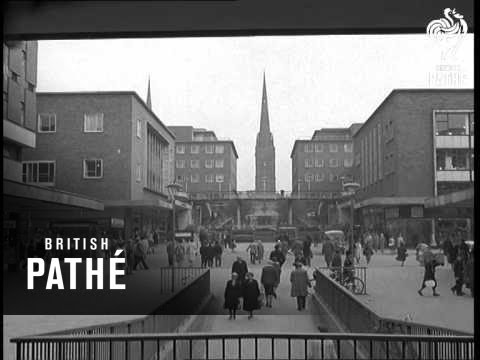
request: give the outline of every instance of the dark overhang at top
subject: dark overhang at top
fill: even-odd
[[[374,0],[363,1],[343,0],[328,1],[310,0],[225,0],[209,1],[198,0],[192,1],[7,1],[4,5],[4,36],[8,39],[120,38],[145,37],[220,36],[279,35],[335,34],[364,34],[425,33],[427,24],[432,20],[442,18],[444,8],[454,8],[463,15],[470,32],[474,31],[473,0],[410,0],[396,1]]]

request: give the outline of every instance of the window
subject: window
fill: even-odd
[[[176,168],[185,168],[185,160],[176,160]]]
[[[345,168],[349,168],[353,166],[353,159],[344,159],[344,166]]]
[[[222,174],[217,174],[215,178],[216,182],[219,183],[223,183],[224,181],[224,175]]]
[[[199,168],[200,166],[200,161],[198,160],[191,160],[190,163],[190,167],[193,168]]]
[[[198,154],[199,152],[199,145],[191,145],[191,153],[194,154]]]
[[[205,182],[208,183],[213,183],[213,181],[214,179],[212,174],[209,174],[205,175]]]
[[[324,181],[325,175],[324,177],[324,173],[319,173],[315,174],[315,181],[318,182]]]
[[[319,143],[315,144],[315,152],[323,152],[323,145],[324,144]]]
[[[84,161],[84,178],[90,179],[97,178],[102,178],[103,176],[103,160],[99,159],[87,159],[85,160]]]
[[[141,164],[137,164],[136,169],[136,180],[137,182],[141,182],[142,178],[142,168]]]
[[[309,159],[305,159],[305,168],[309,168],[313,167],[313,160],[308,158]]]
[[[191,182],[193,183],[197,183],[199,182],[199,178],[200,178],[198,173],[194,173],[196,174],[191,174]]]
[[[468,135],[469,131],[468,125],[469,117],[469,113],[465,112],[439,112],[435,114],[434,118],[435,124],[435,131],[436,135],[444,136],[457,135]]]
[[[308,143],[304,145],[304,151],[307,152],[313,152],[313,144]]]
[[[55,161],[39,161],[35,162],[22,162],[22,181],[25,183],[30,183],[46,185],[54,185],[55,179]]]
[[[224,145],[216,145],[215,148],[215,153],[219,154],[223,154],[224,152]]]
[[[470,158],[468,149],[438,149],[436,156],[436,162],[437,170],[441,171],[444,170],[458,170],[465,171],[470,169]]]
[[[339,180],[338,175],[336,175],[332,173],[330,173],[329,176],[329,181],[332,182],[337,182]]]
[[[305,182],[310,183],[308,182],[312,182],[314,178],[313,174],[305,174]]]
[[[224,166],[224,160],[222,159],[216,159],[215,162],[215,168],[223,168]]]
[[[84,117],[84,132],[103,132],[103,120],[104,114],[102,113],[98,113],[94,114],[85,114]]]
[[[138,119],[137,121],[136,134],[137,138],[142,138],[142,120]]]
[[[336,144],[329,144],[329,151],[332,152],[338,152],[338,145]]]
[[[213,154],[214,150],[214,145],[212,144],[206,144],[205,147],[205,153],[209,154]]]
[[[315,159],[315,167],[320,168],[324,167],[324,160],[322,159]]]
[[[176,153],[179,154],[184,154],[185,152],[185,146],[183,145],[176,145]]]
[[[51,132],[55,132],[56,130],[56,115],[54,114],[39,114],[38,117],[38,132],[43,133]]]
[[[213,168],[214,163],[213,159],[209,159],[205,160],[205,168]]]
[[[353,144],[351,143],[346,143],[348,144],[344,144],[344,152],[350,153],[353,152]]]
[[[329,167],[338,167],[339,163],[338,165],[338,160],[336,159],[329,159]]]
[[[185,177],[184,175],[177,175],[177,182],[184,183],[186,178]]]

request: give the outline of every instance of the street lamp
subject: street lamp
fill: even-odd
[[[175,240],[175,228],[176,224],[175,203],[175,195],[182,189],[181,185],[178,184],[174,182],[166,186],[171,199],[172,207],[172,226],[173,236]]]
[[[360,184],[353,182],[342,183],[342,186],[344,191],[344,195],[350,196],[351,224],[351,232],[350,245],[349,249],[351,250],[353,248],[354,240],[354,199],[356,191],[360,188]]]

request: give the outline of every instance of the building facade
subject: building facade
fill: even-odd
[[[193,128],[192,126],[171,126],[169,128],[176,138],[175,143],[175,181],[182,186],[183,190],[194,197],[200,194],[223,192],[233,192],[237,190],[237,163],[238,155],[233,141],[229,140],[219,140],[213,131],[202,129]]]
[[[356,209],[358,218],[363,228],[375,228],[395,236],[400,232],[407,240],[407,244],[413,245],[419,242],[436,243],[440,229],[447,223],[462,223],[465,228],[471,228],[471,216],[468,210],[443,216],[439,213],[435,214],[424,207],[426,199],[447,193],[466,189],[473,186],[473,90],[463,89],[401,89],[392,91],[357,132],[354,136],[354,179],[361,185],[356,194]]]
[[[292,192],[300,193],[302,192],[337,193],[342,191],[342,181],[352,178],[353,174],[353,134],[360,126],[360,124],[354,124],[348,128],[326,128],[315,131],[311,139],[307,140],[296,140],[291,153],[292,169]]]
[[[260,129],[257,135],[255,153],[255,190],[258,192],[276,192],[275,162],[275,149],[273,140],[273,136],[270,130],[267,94],[265,77],[264,73],[260,125]]]
[[[24,183],[55,187],[62,190],[76,192],[102,201],[105,206],[104,218],[121,228],[124,236],[129,237],[135,228],[145,232],[153,230],[166,231],[169,225],[168,219],[171,207],[166,186],[173,181],[174,136],[135,92],[74,92],[70,93],[37,93],[38,115],[37,119],[38,133],[36,150],[26,151],[23,163],[23,179]],[[65,221],[60,214],[47,214],[61,223]],[[88,213],[83,221],[89,222]]]

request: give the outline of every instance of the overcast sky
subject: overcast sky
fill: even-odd
[[[219,138],[233,139],[238,152],[238,190],[254,189],[254,156],[256,135],[259,127],[263,72],[266,72],[267,88],[271,129],[276,149],[276,165],[277,189],[291,190],[291,163],[290,154],[295,140],[309,138],[315,130],[324,127],[345,127],[354,122],[364,122],[393,88],[459,87],[473,88],[473,33],[460,40],[458,47],[442,60],[442,51],[452,47],[447,42],[429,38],[425,35],[311,36],[200,38],[40,41],[38,59],[38,91],[135,91],[145,100],[149,75],[151,79],[152,109],[166,125],[190,125],[214,130]],[[458,66],[450,79],[460,79],[460,84],[451,82],[448,77],[440,77],[439,84],[431,83],[432,76],[448,73],[438,71],[437,66],[442,64]]]

